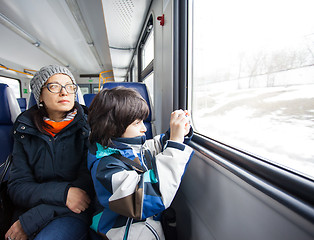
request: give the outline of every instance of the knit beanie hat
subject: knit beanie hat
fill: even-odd
[[[49,66],[42,67],[39,71],[35,73],[34,77],[31,79],[30,84],[31,90],[34,95],[36,101],[38,106],[39,106],[39,101],[41,90],[46,81],[52,76],[56,74],[64,74],[69,76],[74,84],[76,84],[74,77],[70,71],[65,67],[56,65],[47,65]]]

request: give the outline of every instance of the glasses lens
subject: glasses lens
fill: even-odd
[[[75,93],[77,90],[77,86],[74,84],[69,84],[65,86],[67,92],[70,93]]]
[[[61,85],[56,83],[51,83],[47,84],[48,91],[49,90],[53,93],[59,93],[61,89]]]

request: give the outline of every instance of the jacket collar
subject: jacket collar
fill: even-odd
[[[130,148],[129,145],[142,145],[144,144],[146,140],[146,135],[132,138],[113,138],[112,140],[112,144],[109,146],[113,148],[124,149]]]
[[[37,129],[33,122],[32,117],[35,112],[37,108],[37,105],[35,105],[21,114],[20,114],[16,121],[14,125],[14,129],[18,130],[19,128],[17,127],[21,124],[24,124],[33,129],[36,129],[36,131],[38,131]],[[62,130],[61,131],[60,133],[77,123],[77,124],[79,128],[85,125],[86,125],[86,117],[84,117],[84,111],[80,104],[77,102],[75,102],[75,107],[77,110],[77,114],[76,116],[71,123]]]

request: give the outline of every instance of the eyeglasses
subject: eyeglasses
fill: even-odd
[[[67,84],[64,86],[58,83],[48,83],[48,84],[43,86],[43,88],[45,87],[52,93],[61,93],[63,87],[66,91],[68,92],[66,93],[72,94],[76,93],[78,88],[76,84]]]

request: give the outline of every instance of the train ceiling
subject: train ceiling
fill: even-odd
[[[44,65],[53,64],[60,64],[68,66],[75,75],[84,74],[97,74],[103,71],[113,70],[116,81],[124,80],[138,40],[151,0],[39,0],[30,0],[26,1],[18,0],[0,0],[0,59],[7,63],[15,63],[24,68],[37,70]]]

